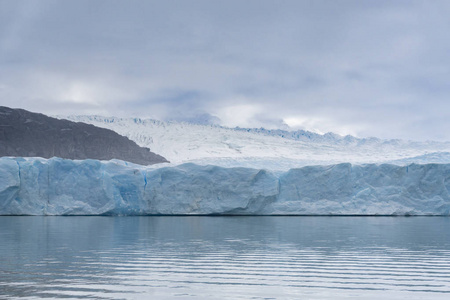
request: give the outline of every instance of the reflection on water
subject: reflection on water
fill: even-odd
[[[0,298],[30,298],[157,299],[331,299],[381,299],[450,299],[450,218],[440,217],[179,217],[0,217]]]

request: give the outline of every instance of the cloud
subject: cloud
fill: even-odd
[[[450,127],[450,90],[447,80],[450,75],[450,40],[445,38],[450,28],[448,20],[450,5],[449,1],[375,1],[273,1],[269,0],[247,1],[118,1],[18,1],[0,1],[0,97],[2,104],[53,114],[74,114],[91,113],[111,115],[150,117],[161,119],[193,120],[202,115],[218,117],[227,126],[283,127],[285,122],[311,130],[363,136],[371,135],[388,138],[431,139],[450,140],[450,133],[441,129]]]
[[[252,122],[257,114],[261,112],[262,108],[257,105],[247,104],[237,104],[239,105],[234,105],[223,107],[219,110],[216,113],[221,120],[222,124],[226,126],[254,127],[259,126]],[[242,102],[245,103],[245,99],[243,99]]]

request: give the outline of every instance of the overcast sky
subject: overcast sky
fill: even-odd
[[[36,1],[0,0],[0,104],[48,114],[99,114],[109,116],[149,117],[164,120],[188,120],[201,116],[210,118],[228,126],[281,128],[285,125],[320,132],[421,140],[450,140],[450,1],[362,1],[300,1],[233,0],[181,1],[58,1]]]

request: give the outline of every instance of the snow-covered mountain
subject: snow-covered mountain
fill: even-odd
[[[450,163],[450,142],[418,142],[399,140],[384,140],[376,138],[356,138],[352,136],[341,136],[331,133],[322,135],[306,131],[294,131],[221,127],[216,125],[203,125],[180,122],[164,122],[150,119],[106,117],[100,116],[73,116],[61,117],[74,121],[88,123],[97,126],[110,129],[135,141],[138,145],[149,148],[154,152],[165,157],[174,164],[191,162],[203,165],[208,164],[229,167],[239,166],[277,170],[282,170],[309,165],[323,165],[347,162],[356,164],[371,163],[392,163],[402,165],[415,162],[420,163]]]

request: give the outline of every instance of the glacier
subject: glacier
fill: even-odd
[[[361,164],[372,163],[380,164],[387,163],[402,165],[413,163],[426,163],[431,162],[450,163],[450,142],[437,142],[429,141],[423,142],[399,140],[386,140],[375,138],[358,138],[350,136],[345,137],[330,133],[322,135],[305,131],[292,131],[244,128],[230,128],[214,125],[203,125],[180,122],[166,122],[150,119],[91,116],[56,116],[73,121],[86,123],[113,130],[135,142],[142,147],[146,147],[163,156],[176,165],[189,162],[201,165],[206,165],[210,164],[225,167],[246,167],[260,169],[269,169],[273,171],[287,171],[291,168],[297,168],[310,165],[327,165],[343,163]]]
[[[0,162],[0,215],[450,215],[450,164],[412,164],[405,166],[386,164],[353,165],[349,163],[330,165],[307,166],[282,172],[239,167],[229,168],[208,165],[204,166],[190,163],[173,166],[142,166],[115,160],[109,161],[30,158],[1,157]]]

